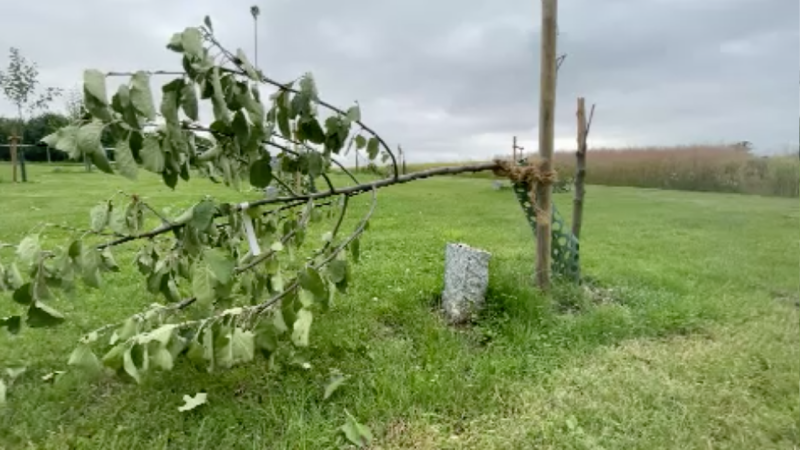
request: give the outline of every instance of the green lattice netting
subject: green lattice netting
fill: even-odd
[[[576,282],[580,281],[579,241],[567,226],[553,203],[552,218],[552,224],[551,271],[556,275]],[[534,209],[529,197],[529,186],[527,182],[512,183],[513,190],[526,216],[528,222],[536,237],[536,219]]]

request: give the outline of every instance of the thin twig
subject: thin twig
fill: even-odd
[[[556,61],[556,70],[558,71],[563,63],[567,56],[567,54],[563,54],[559,56],[558,57]]]
[[[591,127],[595,109],[595,104],[592,104],[587,122],[586,131],[585,136],[588,137],[589,133]]]

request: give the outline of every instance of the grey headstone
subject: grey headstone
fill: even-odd
[[[444,290],[442,296],[442,306],[447,320],[452,324],[462,323],[468,320],[484,306],[489,278],[489,265],[490,253],[459,243],[447,243],[445,252]]]
[[[492,183],[493,189],[496,190],[501,190],[504,188],[504,184],[503,181],[499,180],[493,180]]]

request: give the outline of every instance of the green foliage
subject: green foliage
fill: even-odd
[[[181,359],[211,372],[247,363],[259,355],[274,361],[277,357],[298,358],[310,345],[314,317],[329,308],[334,292],[345,292],[350,275],[347,250],[358,259],[359,241],[375,203],[349,236],[340,236],[349,196],[369,191],[365,188],[343,194],[343,203],[331,203],[326,216],[336,220],[317,249],[304,238],[313,227],[325,226],[317,199],[342,195],[327,177],[333,158],[350,143],[367,139],[351,128],[362,119],[358,105],[344,111],[322,102],[311,73],[288,85],[273,82],[256,70],[242,51],[227,52],[215,38],[208,17],[203,26],[186,28],[172,36],[166,48],[178,54],[185,73],[162,83],[160,104],[154,101],[153,73],[136,71],[108,98],[107,74],[92,68],[83,71],[83,106],[86,113],[40,139],[77,160],[86,158],[103,172],[137,181],[140,167],[159,176],[171,190],[197,176],[240,191],[245,183],[255,188],[277,187],[283,195],[274,201],[260,200],[246,204],[224,203],[207,196],[172,217],[164,216],[137,194],[119,193],[89,209],[85,231],[79,229],[61,246],[45,241],[39,232],[31,232],[18,243],[14,261],[3,261],[2,288],[10,292],[21,313],[3,318],[0,324],[11,334],[19,333],[22,323],[32,328],[55,327],[69,318],[54,307],[58,298],[81,284],[89,288],[102,288],[105,273],[120,271],[114,247],[134,240],[140,243],[134,259],[144,289],[155,298],[150,307],[117,324],[109,324],[85,335],[68,357],[68,366],[91,373],[107,371],[141,384],[151,373],[173,370]],[[208,126],[201,125],[200,105],[210,101],[214,113]],[[104,134],[108,134],[116,147],[113,165],[103,147]],[[372,134],[366,144],[371,159],[379,154],[379,139]],[[187,399],[182,411],[192,409],[205,401],[204,394]],[[263,83],[275,85],[277,92],[264,99],[258,87]],[[330,190],[317,192],[314,179],[324,177]],[[223,49],[224,61],[211,57],[211,47]],[[320,104],[332,113],[326,117],[318,114]]]
[[[372,431],[366,426],[360,423],[347,411],[347,419],[345,424],[341,426],[341,429],[348,441],[362,448],[369,446],[373,439]]]

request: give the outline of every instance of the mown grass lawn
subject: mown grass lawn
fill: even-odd
[[[70,317],[59,329],[24,330],[16,339],[0,332],[0,368],[28,367],[8,390],[8,402],[0,414],[0,448],[203,449],[327,449],[345,446],[339,429],[349,413],[372,428],[375,448],[566,449],[788,449],[800,447],[800,337],[798,333],[798,261],[800,214],[797,200],[589,186],[582,243],[583,270],[612,291],[603,302],[588,301],[577,290],[559,287],[549,299],[531,289],[534,240],[510,191],[494,191],[484,178],[438,178],[380,190],[378,209],[362,242],[362,261],[356,266],[350,294],[339,298],[333,310],[313,321],[311,369],[284,364],[271,369],[263,359],[225,372],[207,373],[182,366],[170,373],[148,377],[140,387],[105,377],[89,381],[70,371],[51,384],[40,379],[53,370],[65,370],[67,357],[82,333],[123,318],[160,299],[148,296],[129,259],[135,244],[117,254],[124,271],[107,278],[101,291],[80,289],[75,298],[60,300],[54,305]],[[206,193],[239,202],[242,196],[199,179],[172,192],[148,175],[138,184],[98,173],[84,174],[78,165],[54,172],[52,166],[30,166],[28,184],[0,183],[0,242],[16,242],[41,221],[88,226],[88,209],[118,189],[135,190],[159,207],[186,207]],[[475,326],[456,329],[445,326],[431,306],[442,287],[444,245],[457,240],[492,252],[489,308]],[[208,404],[188,413],[177,412],[184,394],[208,392]],[[333,369],[348,375],[346,383],[323,402],[324,384]],[[0,316],[19,310],[5,293],[0,299]],[[569,218],[571,195],[559,194],[555,199],[564,216]],[[47,233],[47,243],[60,244],[67,233],[53,229]]]

